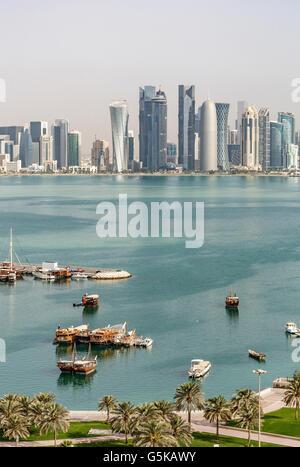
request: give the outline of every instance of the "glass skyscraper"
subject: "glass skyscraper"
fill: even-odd
[[[195,86],[189,86],[179,85],[178,90],[178,98],[179,96],[178,107],[178,163],[183,165],[186,170],[194,170],[195,150]]]
[[[26,168],[32,165],[33,161],[33,145],[31,135],[28,129],[27,128],[23,134],[22,133],[20,144],[20,159],[22,164],[22,168]]]
[[[68,167],[68,132],[69,124],[67,120],[60,119],[62,120],[56,120],[54,125],[52,129],[54,142],[54,158],[57,162],[57,167],[60,169]]]
[[[261,166],[265,171],[269,170],[270,166],[270,111],[266,108],[262,108],[259,112],[259,162]]]
[[[68,134],[68,167],[71,166],[79,166],[80,164],[81,141],[81,133],[77,131],[70,131]]]
[[[127,103],[125,100],[113,102],[110,106],[111,121],[112,129],[113,155],[113,170],[114,170],[120,173],[128,170],[128,123],[129,117],[127,109]]]
[[[228,121],[230,104],[222,103],[216,103],[217,121],[217,152],[218,168],[219,168],[225,171],[229,171],[228,147]]]
[[[139,147],[140,161],[143,165],[143,168],[147,168],[147,164],[149,157],[149,152],[151,147],[151,143],[152,113],[152,100],[155,96],[156,90],[154,86],[146,86],[143,88],[139,88]]]
[[[276,168],[283,168],[283,124],[278,122],[270,122],[270,163],[271,167]]]

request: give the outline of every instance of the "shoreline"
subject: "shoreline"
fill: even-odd
[[[299,175],[295,175],[287,173],[277,173],[279,174],[272,173],[268,174],[264,173],[233,173],[229,174],[223,173],[215,173],[213,174],[205,173],[148,173],[137,172],[137,173],[91,173],[21,173],[0,173],[0,177],[65,177],[119,177],[117,176],[126,177],[249,177],[253,178],[257,177],[272,178],[300,178],[300,173]]]

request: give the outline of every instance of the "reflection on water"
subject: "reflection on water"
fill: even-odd
[[[89,375],[70,374],[68,373],[61,373],[57,381],[57,385],[60,386],[64,386],[71,385],[76,387],[85,386],[89,386],[91,385],[93,381],[93,377],[95,376],[96,372],[95,370],[95,372]]]
[[[109,347],[102,347],[95,345],[91,349],[91,358],[97,356],[99,360],[107,360],[117,358],[130,353],[132,356],[132,353],[146,351],[151,352],[152,348],[140,349],[135,348],[137,347],[125,347],[121,348]],[[73,344],[63,344],[61,345],[56,345],[56,356],[59,358],[67,358],[72,356],[73,352]],[[88,346],[83,344],[76,344],[76,352],[78,357],[82,356],[86,356]]]
[[[84,307],[83,310],[82,315],[86,317],[86,316],[90,316],[96,314],[98,312],[99,308],[100,307],[96,306],[94,307]]]
[[[238,323],[239,321],[239,309],[237,308],[233,309],[235,308],[229,309],[230,308],[226,309],[226,314],[230,322],[234,323]]]

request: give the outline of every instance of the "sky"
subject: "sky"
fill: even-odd
[[[127,99],[130,117],[129,126],[138,137],[138,87],[146,85],[161,85],[168,97],[168,141],[177,142],[178,100],[178,84],[194,84],[196,88],[196,107],[200,106],[209,95],[215,102],[229,102],[231,106],[230,121],[234,123],[238,99],[260,107],[270,107],[272,118],[276,119],[278,110],[295,112],[300,129],[300,103],[293,103],[291,81],[300,76],[299,52],[300,38],[299,18],[300,0],[159,0],[9,0],[0,0],[1,12],[0,45],[0,79],[5,80],[7,94],[6,103],[0,103],[0,125],[21,124],[34,120],[45,120],[51,122],[59,118],[67,118],[70,122],[70,128],[82,131],[84,153],[88,154],[95,136],[111,141],[109,105],[115,99]]]

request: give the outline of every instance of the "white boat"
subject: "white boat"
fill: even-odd
[[[150,337],[145,338],[141,336],[142,337],[138,337],[135,341],[135,346],[138,347],[142,347],[147,348],[151,347],[153,343],[153,339],[149,338]]]
[[[292,322],[290,322],[286,324],[285,329],[288,334],[295,335],[299,333],[300,333],[300,330],[298,329],[296,324]]]
[[[191,361],[191,367],[189,371],[189,377],[192,378],[199,378],[203,377],[210,371],[211,367],[211,362],[198,359],[195,359]]]
[[[31,274],[36,278],[41,280],[50,281],[54,281],[56,280],[56,276],[50,273],[51,272],[41,271],[35,271]]]
[[[79,273],[80,272],[76,273],[73,273],[72,275],[72,279],[75,280],[84,280],[88,279],[88,275],[83,273]]]

